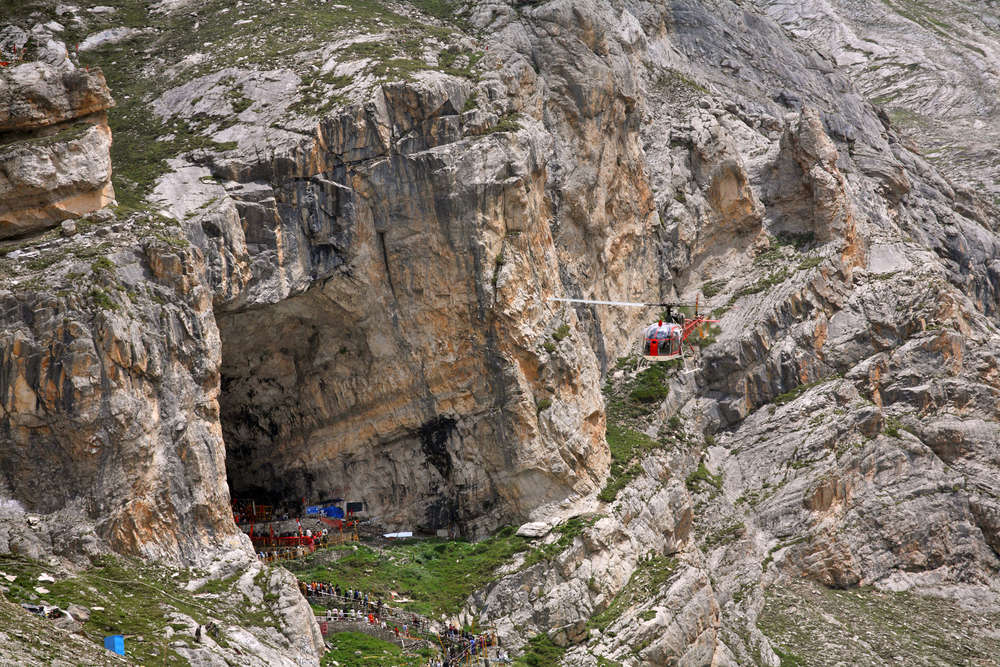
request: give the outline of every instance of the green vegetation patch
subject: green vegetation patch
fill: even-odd
[[[526,557],[522,567],[526,568],[543,561],[550,561],[571,546],[573,542],[585,529],[590,527],[601,518],[598,514],[585,517],[574,517],[555,527],[554,531],[560,536],[553,542],[545,544],[530,551]]]
[[[441,70],[448,74],[476,80],[476,66],[485,54],[481,51],[469,51],[453,48],[449,48],[440,53],[438,59],[438,65]]]
[[[995,631],[1000,625],[1000,615],[992,608],[984,608],[978,613],[971,613],[960,601],[914,594],[883,592],[866,587],[844,590],[827,588],[810,582],[788,582],[767,588],[764,604],[757,619],[758,628],[770,639],[784,665],[862,665],[885,664],[888,656],[919,656],[919,664],[948,665],[994,664],[1000,652],[1000,638]]]
[[[524,648],[524,653],[513,662],[514,667],[551,667],[560,663],[567,649],[557,646],[545,633],[536,635],[530,639]]]
[[[560,342],[569,336],[570,332],[570,328],[568,324],[564,324],[559,326],[556,331],[552,333],[552,337],[556,342]]]
[[[496,125],[493,126],[486,131],[486,134],[505,132],[515,132],[521,129],[521,126],[518,120],[520,116],[516,113],[510,113],[500,117]]]
[[[814,256],[812,257],[807,257],[801,261],[798,265],[798,270],[808,270],[814,268],[823,262],[823,256]]]
[[[653,439],[643,433],[621,425],[609,423],[607,427],[606,436],[612,459],[609,477],[604,487],[598,494],[598,499],[604,502],[611,502],[616,499],[618,492],[642,472],[638,462],[644,455],[656,449],[664,447],[664,443]]]
[[[702,292],[705,297],[710,298],[715,296],[723,290],[729,281],[725,279],[706,281],[702,286]]]
[[[418,8],[422,12],[427,15],[442,21],[452,21],[456,19],[456,12],[461,6],[460,2],[449,0],[409,0],[410,4]]]
[[[703,485],[710,487],[717,492],[722,490],[723,478],[721,472],[714,475],[709,471],[704,461],[700,461],[696,469],[689,474],[685,480],[686,486],[690,492],[696,492],[700,490]]]
[[[420,667],[426,664],[426,658],[420,655],[404,653],[401,648],[392,643],[359,632],[340,632],[329,635],[327,641],[332,647],[324,656],[321,663],[324,667],[336,664],[342,665],[364,665],[374,667]]]
[[[793,401],[809,390],[832,379],[832,377],[827,377],[813,382],[799,385],[788,391],[778,395],[772,399],[772,403],[776,405],[784,405]]]
[[[606,409],[609,421],[621,424],[634,424],[636,420],[650,414],[669,394],[669,377],[671,372],[681,367],[683,362],[679,359],[668,361],[658,362],[643,370],[633,377],[620,381],[614,381],[609,378],[603,390],[606,398]],[[638,361],[637,357],[625,357],[617,361],[616,369],[634,370],[637,366]]]
[[[343,545],[318,552],[300,561],[290,562],[285,566],[304,582],[318,581],[371,592],[385,600],[390,600],[390,590],[414,600],[407,607],[418,613],[429,615],[454,614],[472,592],[492,580],[494,571],[528,548],[527,542],[514,534],[514,528],[507,527],[495,535],[478,543],[432,539],[401,541],[381,550],[359,545]]]
[[[628,396],[630,401],[641,403],[660,403],[669,395],[669,387],[666,383],[668,369],[663,365],[657,363],[639,373],[635,378],[630,388]]]
[[[676,572],[679,562],[674,556],[653,555],[640,561],[628,582],[605,609],[591,617],[589,626],[603,631],[621,617],[624,612],[653,598],[659,590]]]
[[[720,545],[732,543],[744,535],[746,531],[745,524],[739,520],[729,525],[723,527],[705,537],[703,544],[705,548],[710,549]]]
[[[677,70],[670,68],[665,68],[656,73],[655,82],[658,86],[668,89],[687,89],[688,92],[704,94],[709,93],[708,89],[703,86],[690,77]]]
[[[167,569],[119,557],[103,557],[91,568],[70,577],[56,576],[56,582],[38,582],[38,576],[43,573],[56,574],[41,562],[14,556],[0,556],[0,571],[17,577],[13,582],[3,581],[7,589],[6,598],[14,603],[51,604],[66,610],[72,603],[90,609],[90,618],[82,624],[82,635],[95,643],[95,651],[103,649],[103,637],[113,634],[126,635],[126,657],[132,662],[151,665],[187,665],[187,661],[160,639],[172,613],[179,612],[190,617],[198,624],[209,626],[212,618],[238,625],[275,625],[276,621],[267,605],[255,606],[233,588],[235,578],[209,583],[208,588],[218,594],[233,593],[209,600],[197,599],[182,587],[186,579]],[[190,641],[194,646],[194,637],[181,632],[170,641]],[[213,631],[220,644],[226,641],[221,630]],[[50,592],[37,593],[35,586],[42,586]],[[179,631],[185,626],[174,626]]]
[[[783,268],[754,283],[742,288],[733,296],[733,301],[744,296],[760,293],[784,282],[789,277],[789,271]]]
[[[95,288],[90,291],[90,296],[96,306],[103,310],[118,310],[119,306],[111,297],[107,292],[98,288]]]

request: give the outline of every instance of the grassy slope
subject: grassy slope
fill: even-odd
[[[103,646],[58,629],[49,621],[23,610],[19,605],[4,601],[0,595],[0,665],[47,665],[59,663],[64,664],[110,665],[123,665],[127,662],[104,650]]]
[[[327,639],[332,648],[327,652],[321,663],[324,667],[328,665],[365,665],[375,667],[419,667],[426,664],[426,656],[408,654],[392,643],[365,634],[354,632],[332,633]]]
[[[1000,652],[1000,640],[993,631],[1000,619],[996,613],[976,612],[954,601],[903,593],[887,593],[868,588],[845,590],[828,589],[816,584],[795,583],[770,587],[757,624],[776,646],[783,666],[806,665],[932,664],[936,665],[993,664]]]
[[[233,116],[229,119],[159,120],[151,111],[151,102],[164,92],[197,77],[229,67],[256,70],[291,69],[303,77],[300,102],[294,110],[309,116],[331,111],[331,102],[343,101],[334,91],[351,82],[339,77],[320,77],[313,68],[323,64],[324,46],[349,36],[371,34],[372,40],[346,45],[339,50],[341,60],[371,59],[364,70],[382,80],[407,79],[416,71],[437,68],[459,76],[474,77],[473,66],[483,54],[458,47],[457,40],[462,33],[452,2],[443,0],[414,0],[406,10],[373,0],[340,0],[336,3],[296,0],[279,9],[264,0],[204,0],[172,13],[151,12],[145,0],[107,0],[80,3],[85,7],[99,5],[115,8],[113,13],[95,14],[80,12],[86,22],[82,26],[56,15],[57,0],[13,0],[5,5],[5,17],[28,28],[39,22],[60,21],[67,27],[61,36],[71,51],[88,36],[108,28],[127,27],[146,31],[140,36],[78,55],[82,65],[102,68],[118,105],[108,113],[114,139],[112,147],[113,179],[118,200],[127,213],[145,207],[144,200],[158,177],[167,170],[166,159],[197,149],[225,150],[233,147],[211,141],[211,133],[236,122],[236,114],[247,104],[240,91],[232,91]],[[435,66],[422,60],[423,47],[432,41],[447,53]],[[197,62],[184,60],[199,53]],[[453,65],[460,55],[462,66]]]
[[[470,594],[490,581],[497,568],[528,547],[526,540],[513,535],[513,530],[509,528],[490,538],[477,543],[458,541],[426,540],[401,542],[380,551],[366,546],[342,546],[320,552],[288,567],[302,580],[328,582],[344,588],[356,588],[374,593],[389,602],[391,590],[413,600],[406,607],[423,615],[456,614]]]
[[[164,629],[171,624],[176,632],[187,627],[170,620],[169,615],[177,611],[206,626],[213,620],[245,626],[275,626],[276,622],[267,604],[255,608],[240,594],[229,595],[233,581],[213,582],[197,593],[215,593],[214,597],[207,596],[200,598],[182,588],[190,571],[174,571],[136,561],[109,557],[102,560],[97,566],[70,577],[59,577],[54,583],[38,582],[38,575],[54,572],[39,562],[8,555],[0,557],[0,572],[17,577],[12,583],[0,578],[7,591],[5,596],[10,602],[38,604],[42,601],[65,609],[72,603],[91,609],[90,619],[83,624],[82,635],[102,648],[104,635],[126,634],[126,655],[132,661],[150,664],[188,664],[163,639]],[[194,646],[194,639],[181,631],[170,639]],[[36,585],[48,589],[48,593],[35,592]],[[217,640],[221,645],[226,641],[223,633]],[[11,619],[16,625],[21,623],[15,618]]]

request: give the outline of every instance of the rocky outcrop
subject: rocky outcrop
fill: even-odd
[[[374,106],[322,122],[317,137],[278,162],[265,182],[256,166],[225,165],[235,182],[204,191],[221,204],[194,219],[191,240],[209,249],[209,270],[223,343],[221,419],[228,448],[229,477],[234,493],[290,498],[340,496],[362,500],[388,524],[433,529],[451,524],[496,526],[502,511],[522,514],[541,503],[592,490],[607,466],[595,364],[571,313],[557,314],[543,299],[558,292],[558,271],[547,226],[546,169],[537,128],[480,137],[458,112],[472,91],[443,77],[420,85],[385,86]]]
[[[802,233],[823,243],[837,240],[844,244],[843,257],[848,264],[859,265],[864,262],[864,251],[858,245],[855,216],[846,181],[836,165],[839,156],[836,147],[825,131],[821,119],[815,109],[804,107],[796,123],[788,128],[784,137],[784,150],[789,152],[802,171],[805,188],[811,198],[812,220],[807,219],[800,229]]]
[[[963,191],[962,200],[974,193],[995,201],[997,194],[996,149],[1000,132],[996,103],[975,91],[996,89],[1000,48],[997,29],[999,18],[996,7],[961,0],[941,7],[912,4],[861,5],[843,0],[809,0],[802,2],[766,0],[759,7],[797,37],[817,46],[843,71],[849,73],[857,88],[881,107],[924,153]]]
[[[0,294],[2,321],[0,328],[0,433],[6,444],[0,456],[4,489],[33,513],[49,513],[75,504],[97,525],[97,533],[118,550],[174,561],[201,562],[216,548],[243,548],[228,508],[224,449],[218,419],[218,337],[209,292],[197,282],[201,253],[180,240],[148,228],[152,240],[137,248],[131,246],[133,229],[120,225],[110,233],[96,225],[72,238],[54,240],[29,253],[9,253],[5,271],[15,276],[41,257],[50,258],[46,279],[55,283],[87,279],[75,290],[56,293],[39,285],[9,284]],[[49,451],[51,456],[39,457],[37,451]],[[106,251],[98,258],[94,248]]]
[[[234,493],[297,497],[357,496],[388,524],[435,529],[452,523],[481,532],[543,503],[592,490],[607,469],[597,365],[605,362],[604,337],[622,343],[622,333],[602,335],[578,324],[579,314],[550,306],[544,299],[570,290],[560,273],[599,272],[610,277],[601,294],[624,282],[620,268],[636,259],[628,274],[653,258],[640,233],[649,224],[652,205],[632,159],[565,160],[540,120],[560,103],[583,104],[582,117],[558,126],[568,142],[589,142],[579,134],[612,133],[624,157],[638,151],[628,118],[634,104],[608,84],[583,103],[564,98],[570,90],[542,95],[535,72],[519,54],[508,67],[473,88],[449,76],[426,75],[416,84],[385,85],[368,104],[319,123],[315,135],[267,165],[229,156],[211,169],[229,182],[173,210],[181,219],[194,212],[191,240],[208,248],[223,347],[223,418]],[[602,96],[616,103],[616,117],[604,117],[596,106]],[[607,202],[590,201],[613,181],[622,184]],[[557,165],[563,204],[557,211],[551,202]],[[204,215],[196,208],[213,197],[221,204]],[[498,100],[460,114],[470,100]],[[602,341],[597,360],[585,339]],[[491,132],[504,116],[510,131]],[[168,179],[158,192],[181,190]],[[610,67],[602,58],[592,58],[597,69]]]
[[[33,61],[0,70],[0,95],[6,100],[0,114],[0,239],[32,233],[103,208],[114,200],[110,156],[111,134],[105,111],[114,104],[101,71],[75,69],[66,61],[61,67]]]

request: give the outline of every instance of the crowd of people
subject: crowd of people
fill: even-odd
[[[363,624],[371,634],[406,645],[405,640],[421,640],[440,647],[441,653],[428,662],[428,667],[456,667],[461,664],[510,664],[510,658],[496,643],[495,634],[475,634],[450,624],[441,634],[419,616],[398,608],[390,607],[375,593],[319,581],[299,582],[301,593],[326,606],[326,614],[316,619],[330,623],[341,621]],[[314,530],[298,525],[294,531],[286,529],[274,534],[272,526],[265,536],[259,522],[273,522],[299,516],[304,508],[275,507],[244,501],[233,501],[234,519],[239,523],[257,522],[259,532],[255,531],[254,539],[258,558],[267,562],[287,558],[300,558],[320,547],[358,539],[357,527],[350,533],[331,533],[325,528]]]
[[[445,639],[449,640],[447,648],[443,656],[438,659],[432,659],[428,667],[449,667],[460,664],[471,663],[487,665],[496,664],[507,664],[511,662],[508,653],[499,647],[497,636],[489,632],[477,634],[449,625],[441,639],[441,646],[445,645]],[[491,649],[494,649],[491,658]]]
[[[436,643],[444,649],[442,655],[430,661],[430,667],[450,667],[470,658],[480,658],[486,663],[506,664],[510,662],[509,656],[496,645],[496,637],[489,633],[476,634],[451,624],[441,633],[436,635],[425,633],[427,621],[415,614],[386,605],[384,601],[373,593],[357,589],[343,588],[329,582],[300,582],[300,588],[304,595],[314,598],[321,597],[327,606],[326,615],[320,618],[328,623],[342,621],[366,624],[379,634],[392,639],[418,639],[431,640],[436,637]]]

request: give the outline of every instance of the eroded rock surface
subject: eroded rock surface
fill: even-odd
[[[105,111],[114,104],[101,71],[75,69],[67,60],[58,66],[39,61],[0,68],[0,96],[6,101],[0,111],[0,239],[32,233],[105,207],[114,200],[110,156],[111,134]]]
[[[456,35],[450,20],[388,13],[367,32],[322,13],[324,41],[274,59],[236,48],[194,52],[165,33],[137,55],[151,68],[158,47],[175,49],[159,90],[142,92],[163,141],[179,148],[151,194],[156,210],[102,230],[83,224],[74,237],[28,244],[6,253],[0,373],[5,494],[49,515],[77,506],[96,525],[78,543],[193,563],[244,544],[229,519],[226,480],[236,493],[282,498],[359,497],[388,525],[432,529],[454,523],[471,536],[523,518],[554,528],[469,602],[464,614],[497,627],[509,646],[520,647],[536,633],[567,650],[566,664],[779,664],[793,633],[767,621],[784,602],[789,580],[806,578],[818,586],[926,593],[996,605],[1000,514],[997,461],[1000,252],[994,203],[953,183],[962,163],[929,157],[871,100],[883,84],[874,36],[855,50],[830,47],[860,39],[846,28],[790,35],[785,27],[837,23],[835,4],[878,33],[854,3],[738,3],[715,0],[613,4],[554,0],[544,3],[471,2],[460,16],[482,36]],[[698,293],[721,327],[706,331],[683,372],[668,372],[663,396],[639,407],[599,388],[640,382],[633,340],[649,313],[546,302],[554,295],[651,301],[693,299]],[[646,434],[628,454],[603,444],[608,414],[615,428]],[[165,18],[197,34],[203,15],[164,4]],[[30,484],[43,468],[60,470],[60,489]],[[903,11],[887,4],[876,11],[905,25]],[[18,530],[6,542],[44,551]],[[993,51],[980,45],[987,80]],[[982,626],[996,631],[990,606]]]

